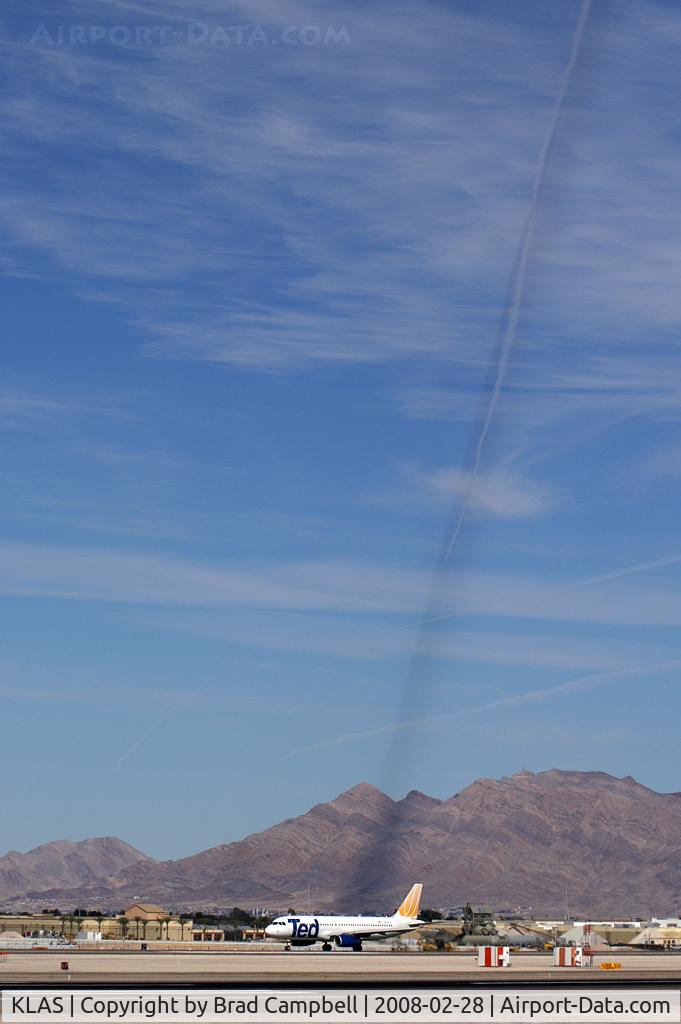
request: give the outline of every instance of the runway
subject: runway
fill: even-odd
[[[409,985],[414,986],[487,986],[564,985],[681,984],[681,954],[609,953],[597,955],[591,968],[554,968],[550,953],[521,952],[513,954],[510,968],[479,968],[473,951],[455,954],[319,952],[313,951],[273,952],[243,952],[229,951],[194,954],[190,952],[69,952],[11,952],[0,966],[0,988],[101,987],[140,987],[183,988],[352,985],[371,986]],[[620,970],[601,970],[600,961],[620,962]],[[68,971],[61,968],[61,962],[68,962]]]

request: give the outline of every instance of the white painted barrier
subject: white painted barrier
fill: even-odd
[[[478,949],[478,966],[485,967],[510,967],[510,950],[508,946],[480,946]]]
[[[556,946],[553,951],[553,965],[565,967],[578,967],[583,965],[583,951],[581,946]]]

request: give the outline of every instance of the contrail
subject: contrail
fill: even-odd
[[[143,733],[139,736],[128,750],[121,755],[114,765],[114,770],[118,769],[124,761],[134,753],[144,742],[152,732],[177,710],[176,707],[168,710],[162,715]]]
[[[576,65],[590,8],[590,0],[582,0],[568,61],[565,67],[540,154],[511,291],[511,299],[506,326],[503,334],[492,392],[481,432],[476,445],[473,466],[459,516],[444,558],[445,563],[449,559],[455,547],[468,511],[471,498],[479,472],[484,447],[496,410],[507,372],[510,355],[515,339],[523,295],[529,255],[539,199],[562,108],[568,91],[573,71]]]
[[[560,593],[605,582],[626,576],[669,566],[681,563],[681,555],[672,555],[638,563],[568,583],[557,585],[551,589],[551,593]],[[384,628],[381,632],[391,632],[418,627],[463,616],[480,612],[480,608],[464,608],[447,612],[420,620]]]
[[[607,581],[628,575],[651,570],[675,564],[681,563],[681,555],[672,555],[636,564],[591,577],[569,584],[562,585],[559,589],[563,590],[587,586]]]
[[[552,687],[537,688],[493,701],[452,712],[433,715],[412,720],[395,722],[371,729],[343,734],[315,744],[289,751],[285,756],[289,758],[362,740],[369,739],[434,724],[529,703],[540,703],[566,693],[583,692],[607,685],[617,680],[639,675],[648,676],[681,668],[681,658],[647,666],[639,666],[580,677]]]
[[[445,537],[444,553],[433,576],[429,601],[424,611],[426,615],[436,615],[442,608],[446,576],[444,569],[457,544],[479,472],[486,440],[492,424],[503,386],[517,329],[537,208],[559,118],[577,61],[591,0],[582,0],[568,59],[564,69],[538,158],[530,200],[510,285],[506,316],[500,324],[499,347],[490,395],[471,461],[472,469],[468,475],[467,488],[454,529],[448,544]],[[401,707],[394,725],[383,731],[397,734],[401,729],[439,719],[419,717],[415,712],[420,693],[420,685],[427,676],[429,655],[425,645],[426,635],[424,626],[416,644],[406,675]],[[346,895],[349,902],[356,900],[363,884],[369,878],[378,879],[398,855],[399,839],[396,832],[387,844],[368,850],[355,864],[354,883],[350,881]],[[404,751],[394,742],[386,755],[385,780],[392,779],[406,766]],[[455,718],[474,713],[465,710],[449,716]],[[384,734],[371,731],[369,735]],[[471,436],[477,437],[474,428]]]

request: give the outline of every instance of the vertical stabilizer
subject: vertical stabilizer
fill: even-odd
[[[417,918],[419,913],[422,890],[423,886],[422,883],[415,883],[396,912],[396,916],[408,918]]]

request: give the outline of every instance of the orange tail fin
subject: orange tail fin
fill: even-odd
[[[419,913],[422,890],[423,886],[422,883],[415,883],[412,887],[397,911],[397,916],[412,918],[417,918]]]

